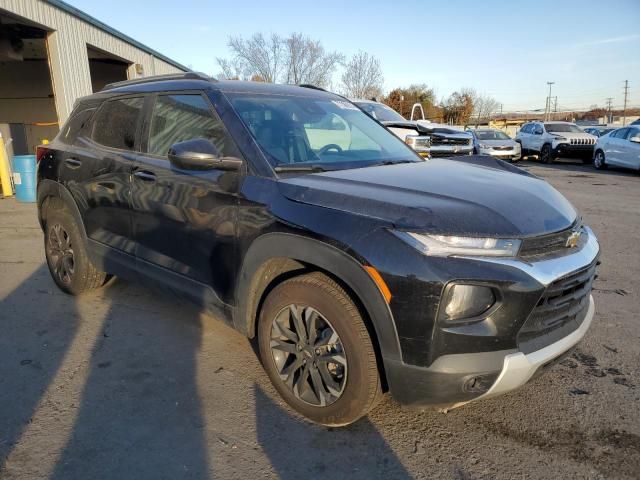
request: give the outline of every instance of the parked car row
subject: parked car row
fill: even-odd
[[[447,125],[433,123],[423,118],[419,120],[407,120],[394,110],[384,104],[369,100],[354,100],[355,104],[367,114],[381,123],[423,157],[435,157],[439,156],[448,157],[460,155],[471,155],[474,151],[473,139],[470,135],[462,131],[454,129]]]
[[[640,144],[638,140],[640,125],[617,130],[603,126],[595,126],[582,129],[573,123],[561,121],[533,121],[524,124],[514,139],[501,130],[489,128],[468,128],[464,131],[458,130],[447,125],[433,123],[423,118],[414,121],[414,110],[411,120],[407,120],[389,106],[379,102],[368,100],[354,100],[355,105],[386,127],[423,157],[433,157],[440,156],[449,157],[474,154],[490,156],[513,163],[527,156],[535,155],[542,163],[552,163],[559,157],[579,158],[586,164],[593,162],[596,169],[601,169],[611,165],[640,169]]]

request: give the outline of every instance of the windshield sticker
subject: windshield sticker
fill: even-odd
[[[339,107],[339,108],[347,110],[359,110],[359,108],[349,102],[345,101],[341,101],[333,100],[332,103]]]

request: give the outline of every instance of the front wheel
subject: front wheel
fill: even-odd
[[[367,414],[380,399],[382,392],[375,352],[371,338],[358,308],[342,287],[330,278],[320,273],[312,273],[290,279],[275,287],[266,299],[260,314],[258,329],[260,356],[265,369],[278,392],[287,403],[298,412],[312,421],[327,426],[343,426],[354,422]]]
[[[598,150],[595,154],[593,164],[595,169],[601,170],[602,169],[606,168],[605,157],[604,152],[600,150]]]
[[[548,164],[553,163],[555,159],[553,153],[551,146],[552,145],[546,144],[542,147],[540,155],[540,161],[543,163]]]

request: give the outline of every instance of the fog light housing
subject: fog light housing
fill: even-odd
[[[487,312],[496,303],[497,299],[493,289],[487,286],[463,284],[451,284],[446,289],[443,296],[440,308],[440,318],[447,322],[456,322],[472,320]]]

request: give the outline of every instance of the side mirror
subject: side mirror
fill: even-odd
[[[630,141],[636,143],[640,143],[640,135],[635,135],[629,139]]]
[[[542,130],[536,129],[535,131],[534,129],[534,134],[537,135],[542,135],[543,131],[542,133]]]
[[[176,166],[177,168],[189,170],[208,170],[215,169],[232,170],[239,169],[242,164],[241,159],[230,157],[222,157],[216,146],[211,141],[202,138],[198,138],[177,143],[171,146],[168,153],[168,157],[172,165]]]

